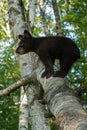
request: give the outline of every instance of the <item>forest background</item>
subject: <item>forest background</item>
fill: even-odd
[[[79,48],[81,53],[81,57],[79,61],[75,64],[74,65],[71,72],[69,73],[67,77],[68,81],[68,85],[71,89],[77,93],[78,93],[79,90],[79,97],[82,103],[84,108],[87,109],[87,59],[87,0],[78,0],[80,1],[74,0],[60,0],[58,3],[58,7],[61,20],[61,24],[63,35],[69,37],[75,41]],[[8,4],[6,0],[2,0],[0,3],[0,90],[6,88],[13,83],[19,79],[20,79],[20,74],[17,60],[15,52],[15,41],[14,41],[12,32],[10,28],[9,21],[8,8]],[[19,113],[19,106],[20,102],[19,101],[20,95],[20,91],[18,90],[13,93],[12,92],[9,96],[0,98],[0,129],[3,130],[14,130],[18,129]],[[33,34],[35,37],[48,35],[57,35],[56,28],[56,22],[53,10],[52,1],[50,0],[44,0],[43,9],[44,21],[42,16],[41,18],[41,7],[39,3],[37,6],[36,13],[33,30]],[[28,10],[29,3],[27,0],[25,2],[24,0],[25,8],[26,6],[25,11]],[[26,18],[27,20],[27,15]],[[44,23],[45,20],[45,25]]]

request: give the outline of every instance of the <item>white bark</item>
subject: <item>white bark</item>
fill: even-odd
[[[10,18],[10,22],[14,36],[15,40],[16,39],[18,35],[23,33],[24,29],[28,28],[27,27],[26,24],[24,20],[23,11],[21,6],[21,2],[23,1],[15,0],[17,1],[12,0],[8,0],[8,9]],[[20,98],[20,113],[19,118],[20,116],[19,121],[19,130],[28,130],[28,119],[27,121],[28,115],[28,110],[27,97],[25,92],[24,94],[24,89],[21,89],[21,95],[22,101]],[[23,60],[28,58],[23,58],[26,56],[21,56],[19,57],[19,61],[21,68],[20,67],[21,73],[21,75],[22,77],[26,75],[26,72],[28,72],[28,70],[24,72],[23,70],[24,70],[26,66],[28,69],[28,60],[26,60],[26,61],[22,63]]]
[[[37,2],[37,0],[29,0],[29,24],[32,30],[34,26],[35,15],[35,13]]]
[[[45,115],[44,117],[46,111],[45,108],[46,107],[39,102],[40,91],[39,84],[37,83],[33,83],[35,84],[29,84],[29,86],[27,87],[25,87],[25,91],[27,92],[28,103],[29,115],[29,121],[31,125],[32,130],[50,130],[50,127],[48,119],[45,119]],[[21,62],[21,70],[24,70],[25,69],[25,71],[22,71],[22,74],[23,76],[26,70],[26,73],[27,76],[30,71],[31,73],[30,72],[31,76],[35,71],[38,66],[38,57],[34,54],[36,53],[28,53],[30,54],[25,56],[28,56],[28,59],[27,58],[21,61]],[[26,63],[27,61],[25,60],[28,60],[28,67],[27,67],[28,69],[22,67],[22,65]]]
[[[28,102],[30,111],[29,112],[29,116],[31,127],[32,130],[50,130],[50,127],[48,119],[45,118],[45,116],[47,112],[44,105],[41,103],[42,101],[43,96],[40,84],[39,87],[37,83],[37,85],[32,85],[32,83],[29,87],[28,92]]]
[[[20,107],[19,114],[20,112],[19,119],[19,130],[28,130],[28,102],[26,92],[24,91],[24,87],[21,88],[20,101]]]
[[[21,95],[22,99],[21,97],[22,100],[20,100],[20,113],[19,117],[20,115],[19,122],[19,130],[28,130],[29,115],[28,112],[29,114],[29,107],[28,103],[27,94],[26,93],[28,88],[26,87],[28,86],[26,86],[22,88],[21,91]],[[31,75],[31,74],[33,70],[32,66],[33,68],[33,65],[28,63],[30,62],[29,59],[30,61],[29,56],[29,54],[25,54],[27,55],[21,56],[21,60],[19,57],[20,69],[22,78],[23,77],[27,75]],[[24,101],[25,99],[25,103]]]
[[[22,8],[20,5],[20,1],[18,0],[8,0],[8,10],[9,14],[10,18],[9,16],[10,25],[12,28],[12,29],[14,36],[15,40],[16,39],[16,35],[17,36],[22,33],[23,33],[24,29],[26,28],[27,30],[27,25],[25,21],[24,22],[24,18]]]
[[[19,130],[28,130],[28,110],[31,116],[32,114],[31,119],[32,121],[31,126],[33,130],[50,130],[50,128],[49,123],[47,118],[46,120],[44,115],[45,110],[43,109],[44,107],[38,100],[34,99],[34,104],[29,110],[30,105],[28,100],[27,102],[27,96],[28,95],[30,94],[28,93],[26,94],[27,90],[29,92],[31,90],[28,90],[27,86],[26,86],[21,89],[20,107],[20,111],[19,126]],[[26,23],[25,23],[23,15],[23,11],[20,3],[20,0],[16,1],[12,0],[8,0],[8,5],[10,18],[10,22],[12,26],[12,29],[14,36],[15,39],[18,35],[23,33],[24,29],[27,29]],[[20,56],[18,57],[20,66],[21,76],[22,77],[26,76],[27,75],[31,75],[34,70],[37,66],[37,64],[34,64],[35,60],[35,59],[37,59],[35,54],[35,58],[33,53],[32,55],[27,54],[26,55]],[[33,5],[29,7],[33,7],[32,8],[32,11],[30,11],[30,15],[33,16],[32,18],[31,16],[29,20],[31,21],[31,26],[33,26],[34,20],[33,22],[35,11],[34,13],[35,6],[34,8],[35,4],[35,0],[32,0],[31,4],[33,3],[34,5]],[[37,112],[37,116],[35,116],[35,112]],[[33,58],[34,60],[32,60],[32,56]],[[33,95],[33,91],[32,94],[30,95]],[[32,87],[34,86],[33,84]],[[36,91],[37,93],[37,90]],[[36,117],[38,118],[35,118]]]
[[[58,130],[86,130],[87,128],[87,114],[80,103],[79,102],[78,98],[76,97],[75,96],[71,91],[66,85],[66,79],[64,78],[54,78],[52,77],[48,79],[44,79],[40,78],[41,73],[43,72],[41,72],[42,68],[40,63],[39,66],[36,72],[37,72],[37,77],[39,81],[42,85],[45,93],[45,98],[48,104],[48,106],[50,110],[55,117],[56,118],[55,123],[57,127]]]

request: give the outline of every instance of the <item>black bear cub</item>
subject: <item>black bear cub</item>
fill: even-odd
[[[79,57],[80,59],[80,53],[78,48],[74,42],[69,38],[61,36],[57,36],[43,37],[36,38],[32,37],[30,33],[26,30],[25,30],[23,35],[19,35],[20,42],[18,48],[16,49],[16,53],[20,54],[20,55],[30,52],[34,52],[39,56],[45,67],[45,71],[43,72],[42,77],[50,78],[49,77],[51,76],[56,77],[60,77],[64,78],[66,76],[72,65]],[[54,63],[56,59],[59,59],[60,63],[60,71],[56,71],[56,73],[53,68],[54,64]]]

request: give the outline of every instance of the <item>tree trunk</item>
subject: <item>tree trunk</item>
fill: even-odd
[[[24,17],[24,13],[22,9],[22,5],[23,5],[22,1],[17,0],[19,1],[9,0],[8,1],[8,10],[10,18],[10,25],[11,25],[15,41],[17,37],[17,36],[22,33],[24,32],[22,31],[26,28],[27,28]],[[19,118],[20,116],[19,121],[19,130],[21,129],[22,130],[27,130],[28,128],[28,119],[27,121],[28,116],[27,97],[25,92],[24,94],[24,90],[25,89],[21,88],[21,92],[20,105],[20,113]],[[22,71],[22,68],[24,69],[26,65],[22,63],[24,62],[21,61],[23,61],[25,56],[21,57],[23,56],[19,56],[18,60],[19,58],[20,68],[22,78],[25,74],[23,73],[26,73],[26,70],[24,71]],[[27,56],[25,63],[28,64],[28,62],[26,63],[28,57]]]
[[[28,15],[29,20],[29,24],[30,30],[33,30],[34,26],[35,14],[37,2],[37,0],[29,0],[29,17]]]
[[[36,72],[37,72],[37,77],[38,81],[42,84],[43,89],[45,93],[44,96],[45,94],[45,99],[47,102],[49,108],[52,113],[55,117],[56,118],[55,123],[57,127],[58,130],[86,130],[87,128],[87,114],[80,103],[78,99],[66,85],[66,78],[54,78],[52,77],[48,79],[44,79],[40,78],[41,73],[43,72],[41,72],[42,68],[40,63],[38,67],[38,68]]]
[[[28,90],[27,86],[23,87],[22,87],[21,92],[20,107],[20,111],[19,126],[19,130],[28,130],[28,124],[29,120],[28,113],[28,111],[31,116],[31,124],[32,130],[50,130],[50,127],[48,119],[46,119],[44,115],[45,115],[45,106],[44,106],[40,103],[39,102],[37,99],[38,98],[33,98],[34,105],[33,103],[30,108],[30,104],[27,103],[30,103],[27,99],[29,95],[29,93],[28,92],[26,96],[26,91],[31,92],[30,87],[29,90]],[[22,34],[24,30],[28,28],[28,23],[27,25],[24,17],[24,13],[22,9],[22,6],[20,5],[24,5],[23,4],[21,0],[16,1],[12,0],[8,0],[8,8],[9,12],[10,20],[11,25],[15,40],[16,38],[19,34]],[[21,76],[22,77],[26,76],[27,75],[31,75],[32,71],[34,71],[34,70],[36,66],[36,64],[34,64],[34,62],[36,58],[36,54],[34,58],[34,54],[25,54],[27,55],[19,56],[18,58],[20,66]],[[36,94],[37,91],[37,93],[40,91],[34,90],[36,91],[32,91],[32,96]],[[30,17],[29,21],[30,20],[31,22],[31,26],[33,26],[33,20],[31,19],[33,17]],[[30,6],[31,7],[33,6],[34,8],[35,4],[35,0],[34,1],[32,0],[31,4],[34,3],[34,5]],[[34,11],[32,7],[32,14],[30,14],[34,16],[33,14],[35,10]],[[32,89],[36,87],[37,86],[32,85]],[[32,56],[34,59],[34,60],[32,60]],[[32,98],[29,99],[32,100]]]
[[[46,108],[45,108],[44,104],[42,104],[43,91],[42,90],[41,86],[35,83],[35,84],[36,85],[32,84],[28,86],[28,92],[27,90],[28,95],[28,99],[29,109],[29,117],[31,128],[33,130],[51,130],[50,127],[49,122],[47,118],[45,118],[45,116],[47,112]]]

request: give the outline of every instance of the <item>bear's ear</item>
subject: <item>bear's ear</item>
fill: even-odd
[[[32,37],[30,33],[26,30],[24,30],[24,36],[27,38]]]
[[[23,39],[23,35],[18,35],[18,37],[21,41]]]

